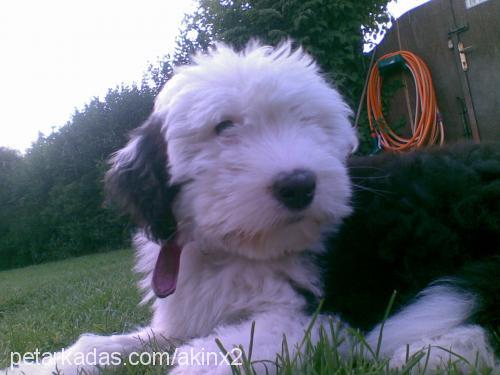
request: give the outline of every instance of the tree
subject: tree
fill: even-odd
[[[130,237],[130,224],[111,210],[104,207],[103,177],[107,167],[107,160],[110,154],[124,146],[128,139],[128,133],[142,123],[150,114],[157,89],[156,83],[150,84],[124,86],[109,90],[103,101],[95,97],[81,110],[76,110],[71,119],[61,128],[46,137],[42,133],[23,157],[11,150],[0,149],[0,269],[40,262],[93,252],[106,248],[114,248],[125,245]],[[146,76],[145,81],[155,81]]]
[[[222,41],[241,49],[251,38],[256,38],[268,44],[275,45],[286,38],[291,38],[302,46],[315,57],[327,78],[336,85],[352,105],[356,105],[360,95],[366,74],[365,58],[362,52],[366,35],[381,32],[384,26],[389,20],[387,9],[388,0],[251,0],[247,1],[237,0],[200,0],[198,10],[185,20],[186,26],[181,36],[175,58],[176,63],[187,63],[190,54],[199,49],[206,50],[215,40]]]

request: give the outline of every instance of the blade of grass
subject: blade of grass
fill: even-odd
[[[248,354],[248,361],[250,362],[252,357],[253,349],[254,338],[255,332],[255,328],[256,322],[254,321],[252,321],[250,336],[250,340]]]
[[[241,375],[241,373],[240,369],[233,365],[234,360],[233,359],[222,343],[219,338],[216,338],[215,341],[217,345],[223,354],[224,354],[225,358],[229,358],[231,370],[233,375]]]
[[[377,343],[376,352],[375,351],[376,357],[374,357],[378,360],[382,343],[383,331],[386,322],[388,318],[393,305],[396,297],[397,292],[393,291],[392,295],[389,301],[389,303],[384,314],[384,315],[380,328],[379,335]]]

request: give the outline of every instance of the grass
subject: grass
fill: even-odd
[[[113,252],[93,255],[18,269],[0,272],[0,369],[9,366],[11,352],[30,352],[37,348],[42,352],[54,352],[73,343],[84,332],[103,334],[120,333],[133,331],[136,326],[146,324],[150,318],[150,311],[145,307],[139,307],[140,296],[135,286],[137,277],[130,271],[133,259],[131,250],[122,250]],[[407,365],[401,370],[389,369],[387,361],[378,357],[379,348],[371,348],[366,345],[362,334],[351,332],[355,338],[349,356],[340,356],[339,347],[343,340],[338,334],[336,323],[330,322],[323,329],[318,343],[312,343],[307,330],[298,353],[293,355],[284,337],[281,352],[274,361],[255,363],[252,359],[252,349],[243,355],[245,365],[233,368],[233,374],[253,374],[256,369],[273,369],[280,374],[354,374],[411,374],[425,372],[422,368],[418,369],[418,361],[425,363],[425,352],[408,355]],[[166,372],[166,367],[140,366],[127,366],[102,372],[106,374],[161,374]],[[459,374],[460,358],[450,353],[450,359],[441,372],[445,374]],[[473,364],[469,364],[470,373],[484,374],[491,373],[490,369],[479,368]],[[161,351],[154,342],[144,343],[148,350]],[[223,342],[217,342],[222,351],[226,350]],[[253,343],[253,332],[248,339]]]
[[[10,359],[10,352],[30,352],[37,348],[43,351],[55,351],[72,343],[85,331],[100,334],[121,333],[131,331],[138,325],[146,323],[150,316],[147,308],[137,306],[140,300],[140,296],[135,286],[136,278],[131,271],[133,258],[131,249],[87,256],[0,272],[0,368],[5,367]]]

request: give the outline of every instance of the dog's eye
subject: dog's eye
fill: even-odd
[[[215,126],[215,131],[217,135],[219,135],[226,129],[234,126],[234,123],[230,120],[226,120],[219,123]]]

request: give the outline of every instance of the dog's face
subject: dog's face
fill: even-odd
[[[350,186],[345,167],[345,159],[358,143],[349,121],[350,110],[336,91],[327,85],[309,56],[299,50],[292,52],[289,43],[277,49],[251,46],[240,54],[223,45],[208,56],[197,56],[193,65],[180,68],[158,96],[152,118],[135,135],[127,146],[116,154],[107,180],[112,192],[140,224],[149,228],[153,236],[165,239],[170,234],[166,223],[176,222],[181,239],[199,241],[206,251],[232,251],[253,258],[272,258],[287,252],[303,250],[317,243],[323,230],[330,228],[349,213]]]

